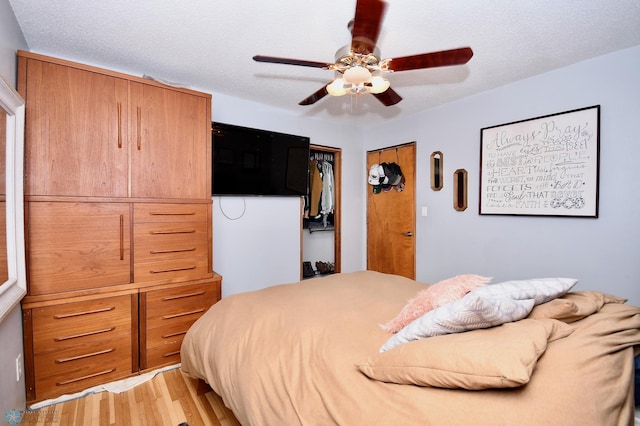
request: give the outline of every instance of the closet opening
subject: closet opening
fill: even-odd
[[[340,272],[340,209],[341,187],[341,149],[311,144],[309,160],[309,175],[307,193],[302,199],[301,207],[302,217],[301,247],[302,261],[301,277],[305,279]]]

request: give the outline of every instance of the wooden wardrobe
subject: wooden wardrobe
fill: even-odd
[[[221,277],[212,270],[211,175],[211,95],[164,85],[157,82],[55,58],[18,51],[18,89],[26,102],[25,155],[25,211],[27,275],[27,294],[22,303],[23,311],[27,399],[30,403],[71,393],[158,367],[179,362],[180,345],[187,328],[221,297]]]

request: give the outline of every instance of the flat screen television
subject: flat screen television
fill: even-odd
[[[310,137],[299,136],[214,122],[212,126],[212,195],[297,196],[305,195],[307,191]]]

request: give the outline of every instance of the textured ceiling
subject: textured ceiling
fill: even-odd
[[[298,102],[317,90],[334,77],[331,71],[297,66],[253,62],[252,55],[259,54],[333,63],[335,51],[351,42],[346,23],[354,16],[355,0],[280,0],[276,1],[238,0],[9,0],[31,51],[104,67],[140,76],[145,74],[207,92],[224,94],[286,109],[300,115],[363,124],[408,114],[597,56],[640,44],[640,0],[390,0],[378,43],[383,59],[468,46],[474,50],[474,57],[464,66],[398,72],[389,76],[392,86],[404,99],[395,106],[385,107],[371,95],[335,97],[328,96],[311,106],[299,106]]]

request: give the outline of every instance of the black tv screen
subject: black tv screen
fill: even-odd
[[[310,137],[305,137],[214,122],[212,126],[212,139],[213,143],[212,158],[212,195],[249,195],[272,196],[301,196],[306,194],[308,177]]]

